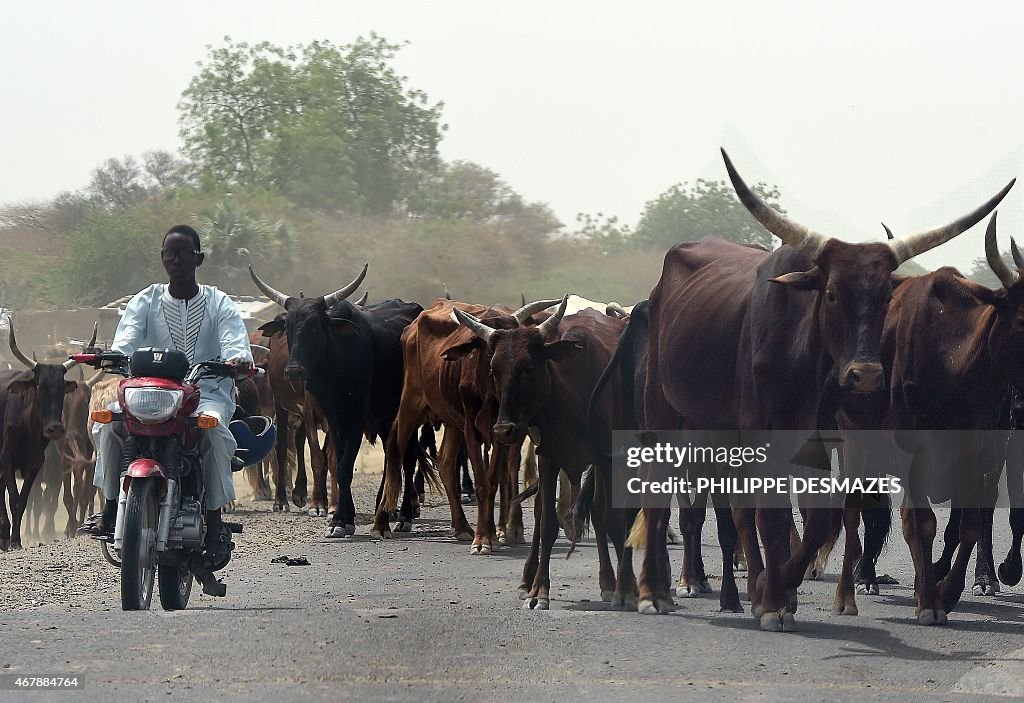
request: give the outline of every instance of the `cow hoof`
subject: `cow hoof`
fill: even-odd
[[[676,595],[682,598],[696,598],[700,597],[700,590],[698,585],[687,585],[681,584],[676,590]]]
[[[985,582],[975,583],[972,591],[975,596],[995,596],[999,591],[998,583]]]
[[[471,546],[470,553],[472,555],[491,555],[492,548],[490,544],[482,543],[480,544],[474,544]]]
[[[506,539],[506,531],[502,528],[497,528],[496,533],[498,542],[503,545],[507,544]]]
[[[763,605],[758,604],[753,606],[751,612],[755,619],[759,619],[763,616],[764,612]]]
[[[653,600],[647,599],[640,599],[637,604],[637,612],[640,614],[654,615],[659,614],[667,614],[673,610],[673,605],[671,600],[663,598],[657,598]]]
[[[288,503],[280,504],[276,503],[273,507],[273,512],[290,512],[290,507]]]
[[[396,523],[394,531],[397,533],[408,533],[412,532],[413,524],[411,520],[407,521],[401,520]]]
[[[859,616],[859,611],[855,603],[840,603],[833,606],[833,610],[832,611],[833,615],[842,616]]]
[[[466,531],[456,532],[455,539],[460,542],[473,541],[473,533],[467,530]]]
[[[863,583],[857,584],[856,591],[857,595],[879,595],[879,587],[877,583],[872,583],[870,584]]]
[[[507,544],[526,544],[525,535],[525,530],[521,527],[514,527],[507,530]]]
[[[1009,586],[1016,586],[1024,575],[1024,566],[1019,556],[1015,559],[1008,559],[1000,564],[998,568],[998,578],[1005,584]]]
[[[518,596],[519,600],[524,600],[528,598],[529,594],[529,589],[521,586],[518,590]]]
[[[784,609],[779,611],[768,613],[764,613],[759,619],[760,628],[762,631],[775,632],[792,632],[796,631],[795,619],[793,614]]]
[[[714,592],[711,585],[707,579],[699,581],[698,586],[700,593],[705,594],[710,594]]]
[[[392,539],[394,534],[389,530],[382,532],[376,529],[372,529],[370,533],[371,538],[378,539]]]
[[[327,538],[343,538],[348,536],[344,526],[340,525],[329,525],[324,536]]]
[[[614,590],[602,589],[600,594],[601,602],[611,602],[614,596]]]
[[[946,625],[948,621],[945,611],[938,609],[925,609],[918,612],[917,617],[919,624],[927,626],[940,625]]]
[[[310,507],[307,511],[308,517],[326,517],[326,510],[320,507]]]
[[[356,528],[354,524],[345,524],[345,530],[347,535],[350,536],[354,535],[356,532]]]
[[[549,610],[549,600],[545,598],[529,597],[524,602],[522,609],[525,610]]]

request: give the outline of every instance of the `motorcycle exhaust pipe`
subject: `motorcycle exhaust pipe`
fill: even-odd
[[[156,551],[161,552],[166,549],[169,536],[169,532],[172,520],[172,512],[177,504],[177,498],[178,482],[172,479],[168,479],[165,494],[160,503],[159,510],[159,515],[156,545]]]
[[[122,548],[124,528],[124,519],[126,510],[127,498],[127,494],[124,489],[124,485],[122,480],[119,492],[117,513],[114,534],[113,547],[118,550]]]

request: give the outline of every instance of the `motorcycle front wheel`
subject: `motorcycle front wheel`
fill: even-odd
[[[160,565],[158,569],[159,598],[163,610],[181,610],[187,607],[193,584],[193,576],[189,568],[173,565]]]
[[[148,610],[151,603],[156,566],[156,538],[159,511],[156,481],[148,478],[135,478],[130,483],[124,515],[124,527],[121,554],[121,597],[123,610]]]

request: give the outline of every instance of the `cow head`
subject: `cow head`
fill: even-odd
[[[472,330],[475,336],[486,345],[490,371],[499,403],[498,417],[492,429],[495,442],[508,444],[521,441],[527,433],[530,422],[546,404],[551,392],[551,377],[548,363],[558,363],[576,356],[582,349],[582,344],[573,340],[556,340],[558,325],[564,315],[568,299],[567,295],[562,300],[558,311],[535,327],[518,326],[511,329],[497,329],[456,308],[452,310],[461,324]],[[550,306],[550,301],[540,301]]]
[[[307,378],[310,368],[319,360],[325,358],[331,343],[330,339],[331,333],[350,334],[358,331],[358,325],[351,320],[328,316],[328,311],[353,293],[362,282],[369,266],[365,263],[362,271],[350,284],[330,294],[311,298],[286,296],[259,278],[250,264],[249,269],[253,281],[266,296],[283,307],[286,314],[261,327],[266,335],[284,330],[288,338],[289,358],[284,375],[289,379],[300,380]]]
[[[900,264],[949,240],[970,228],[994,209],[1013,185],[1014,180],[982,206],[949,225],[895,239],[887,227],[888,242],[851,244],[813,231],[781,214],[767,205],[743,182],[726,153],[722,150],[729,176],[742,203],[761,224],[784,243],[806,255],[814,264],[810,270],[790,273],[771,279],[776,283],[819,292],[818,327],[824,349],[831,357],[840,388],[858,393],[874,393],[884,387],[884,375],[879,356],[881,332],[889,300],[893,290],[903,279],[894,272]]]
[[[993,307],[996,313],[989,331],[988,340],[991,358],[996,368],[1019,384],[1024,383],[1024,279],[1021,274],[1024,269],[1024,260],[1012,239],[1011,249],[1016,267],[1011,271],[999,253],[996,229],[996,214],[992,215],[986,232],[985,247],[987,262],[1002,284],[1002,288],[992,290],[968,279],[959,279],[976,299]]]
[[[12,319],[8,316],[9,334],[9,343],[12,353],[27,369],[7,385],[10,393],[21,394],[33,392],[32,411],[43,435],[50,440],[59,440],[65,435],[65,428],[63,420],[64,396],[76,390],[78,383],[74,381],[65,381],[64,374],[78,362],[69,360],[61,364],[40,363],[27,357],[18,347]],[[93,344],[96,340],[94,331]]]

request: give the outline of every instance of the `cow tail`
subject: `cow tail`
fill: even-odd
[[[431,452],[431,445],[425,446],[421,436],[421,441],[416,443],[416,448],[418,464],[425,481],[435,495],[445,495],[445,490],[441,481],[440,481],[436,458],[436,445]],[[432,441],[433,436],[433,432],[431,428],[430,436]]]
[[[569,520],[569,530],[571,537],[570,547],[566,555],[567,560],[574,551],[579,540],[587,536],[589,532],[589,519],[595,495],[596,483],[594,471],[594,467],[590,465],[582,475],[579,494],[572,507]]]
[[[534,481],[521,493],[513,499],[513,504],[520,504],[527,499],[536,495],[539,489],[539,481]]]
[[[635,519],[626,544],[635,550],[646,549],[646,518],[645,511],[641,510],[637,515]]]

